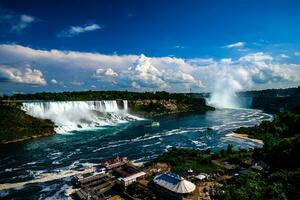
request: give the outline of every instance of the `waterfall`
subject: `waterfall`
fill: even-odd
[[[28,114],[34,117],[45,119],[49,119],[53,121],[56,126],[55,131],[58,133],[63,133],[72,131],[77,130],[107,126],[110,126],[118,123],[122,123],[134,120],[138,120],[139,118],[129,114],[128,111],[128,104],[127,100],[107,100],[103,101],[49,101],[27,102],[22,103],[22,109]]]

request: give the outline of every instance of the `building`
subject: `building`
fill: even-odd
[[[114,159],[110,160],[108,160],[102,163],[103,167],[104,165],[106,169],[109,170],[113,169],[114,168],[122,166],[129,162],[127,158],[126,157],[122,157],[118,156]]]
[[[124,178],[120,178],[118,179],[120,183],[121,184],[125,187],[126,187],[132,183],[138,181],[136,180],[143,177],[147,174],[144,172],[139,172],[137,173]]]
[[[182,195],[191,193],[195,190],[196,186],[191,182],[176,174],[169,172],[165,172],[167,173],[164,173],[155,177],[153,181],[155,181],[153,182],[164,190],[169,192],[166,192],[170,195],[174,196],[178,196],[180,198]]]

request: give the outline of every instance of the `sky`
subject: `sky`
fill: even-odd
[[[222,0],[173,1],[143,0],[112,0],[84,1],[52,0],[36,1],[0,0],[0,94],[28,93],[46,91],[113,90],[186,92],[206,92],[229,88],[235,91],[293,87],[300,85],[300,1],[284,0]]]

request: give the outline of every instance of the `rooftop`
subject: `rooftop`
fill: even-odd
[[[191,182],[186,180],[182,177],[176,174],[170,172],[166,172],[166,173],[159,175],[154,178],[154,182],[160,186],[169,190],[173,192],[182,194],[194,192],[196,186],[192,183]]]

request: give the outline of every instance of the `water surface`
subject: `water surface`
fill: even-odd
[[[106,159],[109,159],[117,155],[126,156],[130,159],[136,162],[141,162],[149,160],[162,153],[172,146],[188,148],[206,149],[209,148],[214,151],[224,148],[229,144],[233,144],[237,148],[251,148],[262,145],[251,141],[225,136],[232,131],[241,126],[252,126],[264,120],[269,120],[271,116],[258,110],[240,109],[223,109],[196,115],[195,113],[165,116],[153,119],[160,122],[160,126],[156,128],[148,127],[149,121],[136,121],[110,126],[82,131],[75,131],[63,134],[57,134],[52,136],[30,141],[14,144],[0,146],[0,184],[27,181],[38,178],[45,173],[60,173],[64,171],[80,169],[90,165],[97,164]],[[65,194],[66,189],[70,187],[70,178],[62,178],[64,179],[42,183],[28,184],[21,188],[0,191],[0,197],[9,199],[13,198],[18,199],[23,199],[26,197],[35,199],[56,198],[67,198]],[[214,130],[207,130],[208,126]]]

